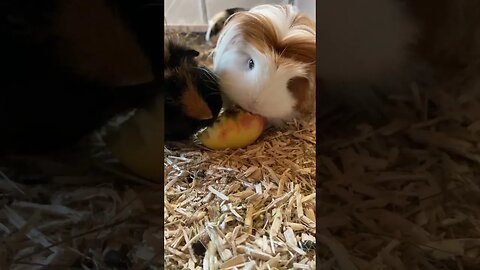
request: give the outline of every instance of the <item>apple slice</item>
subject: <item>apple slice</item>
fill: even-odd
[[[129,119],[120,125],[118,129],[109,133],[105,139],[107,146],[115,157],[127,168],[137,175],[150,180],[157,182],[163,178],[164,146],[163,108],[163,106],[158,106],[157,105],[154,111],[139,110]]]
[[[202,131],[198,136],[198,138],[203,145],[214,150],[221,150],[229,148],[232,149],[243,148],[255,142],[262,133],[265,125],[265,119],[261,116],[257,115],[241,110],[229,110],[220,115],[216,122],[211,126]]]

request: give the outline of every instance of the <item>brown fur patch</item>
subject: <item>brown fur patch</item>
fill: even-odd
[[[273,51],[285,58],[290,58],[305,63],[310,63],[315,66],[316,58],[316,40],[308,37],[298,36],[288,36],[284,38],[277,36],[274,24],[267,18],[262,15],[245,12],[240,12],[231,18],[230,25],[237,25],[246,41],[251,44],[258,50],[263,53],[267,54]],[[302,26],[306,29],[309,28],[314,34],[315,30],[315,25],[309,18],[301,14],[297,14],[294,19],[291,27]]]
[[[297,103],[295,107],[299,111],[303,106],[307,97],[305,89],[309,89],[310,87],[310,83],[308,79],[303,77],[295,77],[290,80],[288,84],[288,88],[289,90],[297,101]]]
[[[115,86],[123,86],[152,81],[153,77],[150,64],[132,35],[117,17],[113,13],[104,0],[60,0],[61,5],[59,14],[55,22],[54,30],[65,43],[59,55],[66,59],[74,69],[84,76]]]
[[[289,91],[290,91],[297,102],[295,106],[297,110],[301,109],[305,104],[308,98],[308,90],[313,89],[314,84],[311,82],[312,78],[310,78],[310,74],[305,74],[305,77],[296,77],[291,79],[288,83],[287,87]],[[289,58],[284,58],[279,55],[274,55],[275,62],[280,66],[293,66],[291,67],[297,66],[301,68],[306,65]]]
[[[197,90],[195,86],[191,81],[188,74],[181,74],[188,71],[184,69],[181,69],[178,75],[186,79],[186,88],[184,89],[180,99],[180,103],[182,104],[184,112],[187,116],[200,120],[207,120],[213,118],[213,114],[205,101],[201,96]]]

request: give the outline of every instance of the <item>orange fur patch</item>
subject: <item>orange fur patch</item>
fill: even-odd
[[[199,94],[194,87],[191,82],[188,82],[187,87],[181,97],[181,104],[183,105],[184,111],[186,115],[195,119],[202,120],[207,120],[213,118],[212,112],[203,98]]]

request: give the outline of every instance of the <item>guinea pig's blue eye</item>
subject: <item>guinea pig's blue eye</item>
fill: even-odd
[[[253,59],[249,59],[248,63],[248,67],[251,71],[253,69],[255,65]]]

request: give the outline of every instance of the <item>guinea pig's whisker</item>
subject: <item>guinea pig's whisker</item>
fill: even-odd
[[[208,78],[212,80],[214,82],[218,81],[219,78],[216,76],[212,74],[207,72],[206,74]]]
[[[214,78],[218,79],[218,76],[210,70],[207,68],[202,66],[200,67],[194,67],[197,69],[204,71],[210,76]]]
[[[219,77],[215,74],[208,70],[208,69],[200,67],[196,67],[196,69],[203,71],[204,71],[204,73],[207,79],[209,79],[209,81],[207,82],[216,83],[218,81]]]
[[[214,84],[218,81],[216,79],[211,77],[207,77],[206,79],[208,80],[206,82],[208,83],[213,83]]]

